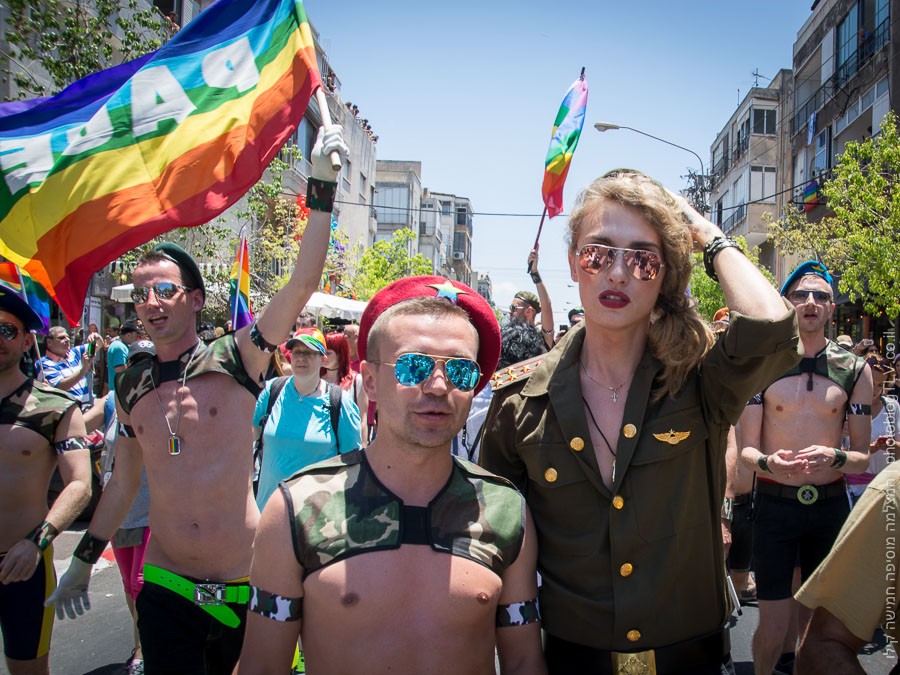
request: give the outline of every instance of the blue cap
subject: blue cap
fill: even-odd
[[[22,295],[0,283],[0,309],[8,312],[16,316],[28,331],[42,331],[44,328],[43,320],[29,305]]]
[[[824,280],[831,286],[833,286],[833,278],[824,263],[816,260],[809,260],[799,265],[786,280],[783,285],[780,292],[782,296],[786,295],[789,288],[803,276],[812,275],[818,276]]]

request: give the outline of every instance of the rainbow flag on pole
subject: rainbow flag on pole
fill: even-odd
[[[805,212],[809,212],[819,204],[819,184],[817,180],[813,180],[805,189],[803,195],[803,208]]]
[[[8,262],[0,262],[0,284],[8,287],[23,297],[32,310],[41,318],[44,330],[36,331],[44,334],[48,332],[50,325],[50,309],[49,298],[45,290],[38,284],[25,272],[12,263]]]
[[[237,201],[260,177],[275,154],[296,129],[315,90],[321,86],[313,39],[304,9],[300,0],[218,0],[156,52],[82,79],[51,98],[0,105],[0,255],[21,266],[56,299],[71,323],[79,320],[91,274],[120,255],[175,227],[190,227],[206,223]]]
[[[559,109],[553,127],[550,144],[545,161],[545,171],[542,187],[543,198],[548,214],[552,218],[563,211],[563,189],[573,154],[580,138],[585,118],[588,95],[588,88],[582,68],[581,75],[569,88]]]
[[[239,242],[234,263],[231,270],[229,283],[230,287],[230,314],[232,321],[232,330],[237,330],[252,323],[253,317],[249,296],[250,286],[249,251],[246,237],[242,236]]]

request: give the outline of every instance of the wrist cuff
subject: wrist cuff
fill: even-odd
[[[835,456],[834,460],[831,465],[832,468],[839,469],[845,465],[847,460],[847,456],[845,452],[838,448],[835,448]]]
[[[767,463],[768,456],[764,454],[760,454],[757,460],[757,463],[761,471],[770,473],[772,472]]]
[[[24,538],[36,544],[42,551],[46,550],[53,540],[59,533],[58,529],[54,526],[46,521],[43,521]]]
[[[73,556],[86,563],[93,565],[99,560],[108,543],[108,540],[101,540],[95,537],[88,532],[85,533],[75,550]]]
[[[534,284],[542,283],[542,279],[539,273],[531,273],[530,275],[532,280]]]
[[[708,276],[718,283],[719,280],[713,264],[716,256],[725,248],[733,247],[741,251],[741,248],[735,240],[729,237],[716,236],[704,246],[703,253],[703,259],[705,270]]]
[[[309,209],[328,213],[332,212],[333,208],[337,184],[336,182],[330,182],[311,177],[308,179],[307,198],[306,204]]]

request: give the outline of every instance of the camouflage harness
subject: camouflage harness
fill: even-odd
[[[0,425],[8,425],[26,428],[39,434],[53,446],[57,427],[61,419],[72,406],[79,404],[70,394],[43,383],[28,379],[15,391],[0,401]]]
[[[516,560],[522,544],[525,521],[525,499],[508,481],[489,473],[474,464],[454,457],[450,478],[444,487],[426,507],[407,506],[385,487],[374,474],[363,451],[355,450],[306,468],[280,485],[292,515],[291,524],[296,558],[304,570],[304,578],[319,569],[352,556],[375,551],[396,549],[405,544],[430,546],[433,550],[469,559],[487,567],[499,576]]]

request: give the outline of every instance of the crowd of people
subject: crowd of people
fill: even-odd
[[[730,238],[682,199],[639,171],[619,169],[599,177],[581,193],[568,225],[568,268],[582,300],[557,331],[536,248],[527,256],[534,289],[516,293],[502,328],[491,306],[467,285],[436,276],[405,277],[372,297],[360,321],[325,332],[302,310],[322,276],[337,174],[329,155],[347,155],[340,127],[321,128],[313,152],[307,204],[312,211],[292,276],[250,326],[220,334],[196,322],[207,293],[195,259],[174,243],[158,244],[141,256],[132,274],[136,321],[122,323],[109,343],[92,327],[75,348],[65,328],[50,329],[37,379],[21,369],[40,321],[17,294],[0,288],[0,421],[6,438],[0,468],[0,621],[10,673],[48,672],[52,617],[85,613],[92,568],[111,542],[135,626],[130,673],[335,673],[367,671],[493,673],[496,657],[504,674],[734,673],[727,627],[736,602],[758,601],[760,621],[752,645],[756,673],[861,672],[855,655],[880,625],[894,639],[895,580],[884,572],[895,554],[890,532],[900,474],[893,461],[898,434],[894,352],[871,341],[829,340],[835,281],[821,262],[806,261],[776,290]],[[63,576],[54,584],[53,539],[79,516],[92,491],[87,435],[94,428],[105,438],[102,496]],[[720,284],[727,306],[711,317],[701,317],[688,291],[693,251],[702,251],[707,274]],[[57,467],[66,486],[48,509],[46,484]],[[107,371],[96,376],[95,360],[101,353]]]

